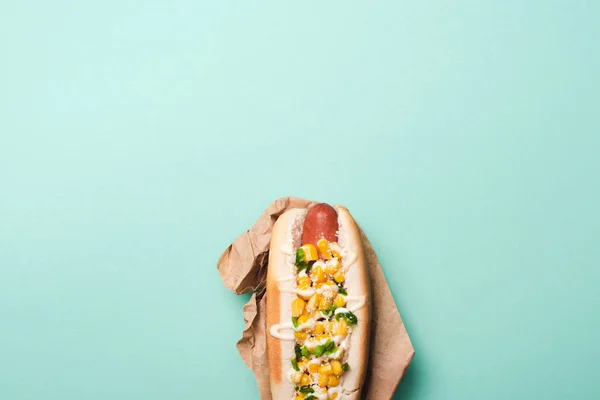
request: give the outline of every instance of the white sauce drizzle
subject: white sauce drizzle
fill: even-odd
[[[286,375],[287,378],[289,382],[293,384],[294,383],[292,379],[293,375],[298,371],[296,371],[292,368],[291,368]]]
[[[335,352],[332,353],[327,356],[331,359],[337,359],[341,358],[342,354],[344,350],[343,348],[339,347],[338,347]]]
[[[342,313],[346,313],[351,310],[344,307],[340,307],[338,308],[334,311],[334,315],[337,315]]]
[[[297,332],[301,331],[305,329],[310,329],[314,328],[315,324],[315,320],[311,318],[304,323],[297,326],[299,327],[297,327],[293,329]]]
[[[324,338],[320,340],[307,340],[304,344],[309,350],[313,350],[316,346],[321,345],[325,345],[327,342],[328,338]]]
[[[354,301],[358,301],[358,303],[351,307],[350,306],[350,311],[355,312],[366,305],[366,295],[361,295],[363,296],[346,296],[347,303],[348,302]]]
[[[292,332],[290,335],[285,335],[280,332],[286,330],[290,330],[294,329],[292,323],[286,323],[282,324],[276,324],[271,326],[270,331],[269,331],[272,336],[278,339],[283,340],[293,341],[295,337]]]
[[[315,292],[315,289],[311,288],[302,290],[303,289],[285,288],[280,287],[280,292],[291,293],[295,293],[299,295],[300,297],[309,298],[313,296]]]

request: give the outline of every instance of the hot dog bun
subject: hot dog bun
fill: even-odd
[[[369,334],[371,310],[370,303],[370,288],[364,249],[357,224],[345,207],[318,204],[309,209],[292,209],[280,216],[273,229],[270,247],[266,294],[267,345],[272,395],[274,400],[294,400],[297,395],[320,400],[337,400],[360,399],[368,362]],[[298,266],[297,249],[309,249],[306,257],[313,260]],[[319,261],[315,259],[307,245],[318,248]],[[310,352],[297,357],[296,345]],[[300,323],[296,330],[291,326],[294,313]],[[319,245],[331,245],[332,252]],[[291,360],[295,360],[299,371],[295,370]],[[299,388],[304,388],[305,393],[297,392]],[[320,346],[329,351],[321,353]],[[344,372],[339,372],[342,365]],[[319,242],[324,239],[326,244]]]

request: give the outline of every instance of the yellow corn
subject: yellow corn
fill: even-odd
[[[315,310],[320,300],[320,294],[316,293],[310,298],[306,306],[307,310],[311,310],[309,311]]]
[[[306,340],[308,338],[308,334],[305,332],[301,332],[302,331],[298,332],[294,332],[294,335],[297,339],[302,340]]]
[[[302,372],[297,372],[292,375],[292,380],[295,384],[299,384],[301,382],[302,376],[303,375]]]
[[[342,336],[346,336],[348,332],[348,326],[346,321],[344,318],[340,318],[338,325],[338,329],[337,330],[336,335]]]
[[[340,264],[338,260],[336,259],[335,259],[328,261],[328,262],[325,268],[325,273],[329,275],[333,275],[340,267]]]
[[[298,363],[297,361],[298,368],[301,370],[303,370],[306,365],[307,364],[303,361],[299,361]]]
[[[343,373],[342,365],[340,361],[336,360],[335,360],[330,361],[330,362],[332,369],[334,375],[339,376]]]
[[[339,379],[337,376],[333,375],[329,375],[328,382],[328,386],[331,387],[335,387],[339,385]]]
[[[319,365],[318,363],[314,362],[308,364],[308,368],[311,373],[316,373],[318,371]]]
[[[331,395],[330,400],[336,400],[338,397],[338,393],[335,392]],[[296,400],[298,400],[297,398]]]
[[[339,283],[340,283],[344,282],[345,278],[343,272],[340,270],[338,270],[333,276],[334,280]]]
[[[311,275],[312,280],[316,283],[323,283],[325,280],[325,275],[323,270],[321,266],[319,265],[312,270]]]
[[[320,301],[319,304],[319,309],[324,311],[328,309],[331,306],[332,302],[331,298],[324,296],[322,296]]]
[[[297,321],[298,325],[300,325],[306,323],[309,319],[308,313],[307,315],[306,313],[299,316]]]
[[[314,311],[313,310],[312,314],[310,314],[312,318],[316,320],[322,317],[322,316],[319,310],[318,309]]]
[[[319,335],[325,333],[325,327],[323,323],[316,323],[314,331],[315,334]]]
[[[329,381],[328,375],[319,374],[317,382],[320,387],[326,387]]]
[[[325,339],[325,340],[329,338],[330,338],[330,336],[326,334],[321,334],[316,336],[316,339],[320,341]]]
[[[329,245],[333,257],[334,257],[340,260],[342,259],[341,254],[341,249],[339,245],[335,242],[330,242]]]
[[[302,276],[298,278],[297,283],[298,288],[304,290],[309,288],[312,282],[311,281],[309,277],[305,276]]]
[[[339,294],[335,297],[334,301],[334,305],[337,307],[343,307],[346,305],[346,301],[345,296]]]
[[[300,248],[304,251],[305,257],[305,261],[313,261],[318,259],[317,249],[316,249],[314,245],[310,244],[305,245]]]
[[[303,313],[305,306],[305,301],[299,298],[297,298],[292,301],[292,316],[295,317],[299,317]]]
[[[299,395],[295,397],[295,400],[304,400],[305,398],[304,396],[300,395]],[[337,393],[333,393],[336,395],[337,395]],[[335,399],[333,396],[332,399]]]
[[[314,287],[317,289],[320,289],[323,285],[323,283],[319,282],[320,283],[315,283]]]
[[[324,375],[331,375],[333,372],[332,367],[330,363],[323,363],[319,369],[319,374]]]
[[[329,245],[328,241],[325,239],[320,239],[317,243],[317,247],[318,247],[320,252],[324,259],[330,259],[332,258],[332,254]]]
[[[300,384],[303,386],[309,385],[310,383],[310,379],[309,375],[305,374],[303,374],[301,378],[301,380]]]

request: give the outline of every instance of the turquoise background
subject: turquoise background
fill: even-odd
[[[235,345],[243,329],[242,306],[249,296],[235,296],[222,286],[215,265],[220,254],[277,197],[292,195],[349,206],[374,245],[417,352],[395,399],[600,399],[600,268],[599,157],[600,134],[600,3],[592,1],[383,1],[267,2],[225,1],[3,1],[0,9],[0,399],[258,399],[254,377],[239,358]]]

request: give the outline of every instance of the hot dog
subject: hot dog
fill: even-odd
[[[360,399],[368,361],[370,314],[370,289],[365,254],[359,231],[356,223],[346,208],[320,203],[308,209],[292,209],[280,216],[273,229],[270,247],[266,292],[267,349],[269,361],[271,390],[274,400],[339,400]]]

